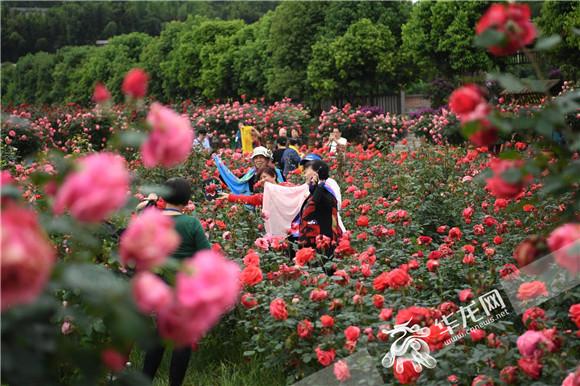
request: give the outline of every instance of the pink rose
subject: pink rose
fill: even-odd
[[[569,373],[568,375],[563,381],[561,386],[577,386],[580,382],[580,368],[579,368],[575,371],[577,372]]]
[[[465,302],[472,299],[474,295],[473,294],[471,289],[464,289],[459,292],[459,299],[461,302]]]
[[[64,335],[68,335],[73,332],[74,328],[72,324],[68,321],[64,321],[61,326],[61,333]]]
[[[173,294],[170,287],[157,276],[149,272],[146,271],[140,272],[132,279],[132,291],[135,302],[140,311],[147,314],[153,313],[157,313],[162,309],[168,306],[172,301]]]
[[[120,254],[122,263],[127,264],[134,262],[137,270],[149,270],[163,264],[167,257],[173,253],[178,247],[180,242],[179,234],[175,231],[173,221],[170,217],[163,214],[155,208],[148,208],[130,221],[129,226],[123,234],[120,241]]]
[[[518,289],[518,293],[517,298],[522,301],[524,301],[535,298],[541,296],[547,296],[549,295],[546,287],[544,282],[538,281],[533,281],[531,282],[526,282],[521,284]]]
[[[333,372],[336,378],[339,382],[343,382],[351,378],[351,376],[347,363],[343,360],[339,360],[334,364],[333,368]]]
[[[55,260],[55,251],[38,223],[36,214],[27,208],[21,207],[14,203],[4,204],[0,215],[2,225],[1,240],[1,255],[0,259],[1,275],[1,311],[17,305],[33,302],[43,289],[50,276]]]
[[[178,346],[194,345],[217,323],[223,314],[229,310],[236,304],[240,291],[240,268],[236,263],[211,250],[203,250],[184,262],[182,270],[176,276],[176,297],[173,304],[160,310],[158,317],[158,326],[160,334],[163,338],[170,339]]]
[[[556,262],[561,266],[568,270],[571,274],[575,275],[580,272],[580,224],[568,223],[559,227],[552,232],[548,238],[547,242],[550,249],[554,255]]]
[[[56,214],[62,214],[67,208],[73,217],[83,222],[97,222],[102,221],[125,204],[129,187],[129,180],[130,176],[125,166],[125,161],[120,155],[105,152],[88,155],[78,160],[79,168],[67,176],[57,193],[53,209]]]
[[[96,84],[93,94],[93,99],[97,104],[103,103],[107,101],[111,98],[111,94],[110,93],[105,85],[100,82]]]
[[[189,119],[178,114],[172,110],[158,103],[152,103],[147,117],[147,121],[152,128],[150,135],[141,147],[141,154],[144,166],[150,168],[157,166],[172,167],[177,165],[186,160],[190,153],[194,137],[194,133],[191,127]]]
[[[540,332],[533,330],[529,330],[517,338],[517,346],[519,351],[521,355],[526,357],[533,356],[537,349],[539,344],[542,343],[549,345],[552,343]]]

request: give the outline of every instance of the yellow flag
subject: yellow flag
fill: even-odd
[[[253,150],[252,128],[252,127],[253,126],[243,126],[241,129],[241,133],[242,147],[243,153],[251,153]]]

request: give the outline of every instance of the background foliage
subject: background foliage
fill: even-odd
[[[232,2],[104,3],[66,3],[50,7],[46,13],[24,13],[13,10],[19,3],[2,3],[2,97],[4,103],[54,103],[63,102],[90,103],[90,89],[98,81],[103,81],[112,90],[116,101],[121,101],[118,84],[129,67],[141,66],[151,75],[150,96],[164,102],[190,99],[207,102],[244,95],[273,101],[288,97],[315,107],[321,100],[341,97],[351,101],[360,96],[383,95],[406,87],[432,94],[434,108],[444,104],[449,88],[438,96],[442,84],[448,84],[451,89],[466,78],[483,78],[483,72],[506,67],[505,59],[494,58],[472,46],[474,24],[489,4],[485,2],[296,2],[278,3]],[[563,36],[563,44],[543,56],[542,64],[546,70],[558,67],[564,79],[577,80],[580,40],[572,29],[578,26],[580,7],[577,2],[557,2],[532,3],[534,16],[540,29]],[[104,48],[92,45],[99,38],[109,38],[109,42]],[[427,86],[432,79],[438,81],[431,87],[416,87],[417,82]]]

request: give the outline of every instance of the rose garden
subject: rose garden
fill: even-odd
[[[500,65],[458,81],[442,97],[442,105],[411,112],[392,112],[354,100],[322,106],[304,98],[272,97],[239,89],[209,97],[169,90],[164,74],[139,63],[78,90],[72,69],[62,88],[71,91],[64,99],[22,99],[24,76],[34,76],[30,67],[2,65],[1,201],[2,385],[169,385],[171,348],[193,348],[184,385],[338,385],[371,384],[464,385],[580,385],[580,163],[580,96],[576,68],[552,83],[540,59],[572,41],[573,58],[580,46],[580,7],[573,5],[571,25],[552,34],[538,26],[527,3],[485,4],[468,29],[470,49],[495,64],[519,54],[526,58],[528,75]],[[298,133],[300,155],[315,154],[325,160],[342,193],[339,211],[345,227],[329,260],[324,254],[324,237],[313,247],[304,247],[285,236],[270,236],[264,227],[270,213],[211,196],[227,188],[212,156],[217,155],[238,178],[251,169],[250,155],[234,145],[239,123],[257,128],[263,145],[272,148],[281,130]],[[197,217],[211,247],[182,260],[172,257],[180,241],[170,219],[154,207],[137,212],[136,206],[152,193],[163,195],[165,180],[180,176],[191,184],[192,194],[182,213]],[[392,331],[404,324],[436,363],[417,367],[418,358],[398,357],[388,366],[380,363],[398,341]],[[161,340],[168,349],[153,384],[142,372],[144,353]],[[340,79],[331,80],[324,63],[310,62],[307,73],[321,75],[315,89],[337,98]],[[344,49],[356,56],[374,50],[355,39],[357,31],[350,28],[325,51]],[[330,151],[326,138],[336,128],[349,142],[338,154]],[[192,146],[196,134],[207,131],[211,136],[211,152]],[[380,61],[371,68],[351,68],[380,83]],[[304,184],[303,167],[289,172],[287,181],[297,186]],[[225,41],[219,37],[199,52],[212,56]],[[226,71],[224,61],[214,60],[213,75]],[[283,2],[264,16],[273,24]],[[365,372],[350,359],[365,354]],[[426,9],[440,3],[418,2],[408,6]],[[377,26],[377,42],[389,39]],[[36,93],[49,92],[38,79]],[[326,49],[318,42],[312,52]],[[337,54],[335,66],[345,58]]]

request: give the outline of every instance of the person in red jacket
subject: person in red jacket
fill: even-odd
[[[235,203],[240,203],[249,205],[254,206],[262,206],[263,198],[263,193],[258,193],[251,195],[238,195],[225,193],[221,193],[219,197],[222,199],[226,199],[230,202]],[[259,169],[256,173],[256,178],[258,182],[255,186],[259,185],[263,186],[267,182],[277,184],[276,175],[276,171],[274,167],[270,166],[266,166]],[[287,183],[281,183],[281,185],[292,186]]]

